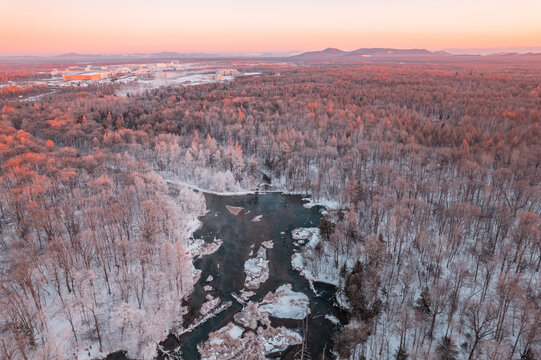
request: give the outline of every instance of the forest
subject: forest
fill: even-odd
[[[157,344],[173,330],[182,327],[183,301],[191,292],[198,275],[186,250],[188,240],[206,209],[203,195],[192,188],[231,193],[261,189],[263,184],[277,191],[310,195],[314,202],[328,206],[328,215],[320,222],[321,243],[301,264],[308,271],[326,273],[326,281],[337,286],[336,302],[347,312],[347,321],[333,337],[335,357],[342,359],[488,359],[541,359],[541,65],[532,64],[364,64],[295,66],[275,70],[270,63],[259,77],[238,77],[233,81],[190,86],[166,87],[119,96],[120,84],[66,87],[35,102],[16,100],[7,89],[0,94],[0,353],[6,359],[69,359],[79,343],[97,342],[104,351],[125,350],[136,359],[153,359],[158,353]],[[169,188],[168,180],[187,185],[179,190]]]

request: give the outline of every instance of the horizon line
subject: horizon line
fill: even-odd
[[[541,46],[496,47],[479,47],[457,48],[438,48],[438,49],[418,47],[408,47],[403,48],[379,46],[377,47],[362,47],[344,50],[337,47],[329,46],[321,49],[303,50],[257,50],[235,51],[228,52],[220,51],[183,51],[173,50],[151,51],[139,51],[119,53],[97,52],[86,52],[68,51],[52,54],[0,54],[0,58],[14,58],[23,57],[46,58],[52,58],[73,55],[71,56],[102,57],[127,56],[143,56],[165,54],[213,56],[222,57],[233,57],[237,56],[246,57],[286,57],[304,54],[305,53],[323,51],[329,49],[335,49],[346,52],[355,51],[359,49],[382,49],[405,50],[426,50],[434,53],[439,52],[447,52],[452,55],[492,55],[500,53],[515,53],[520,54],[537,53],[541,53]]]

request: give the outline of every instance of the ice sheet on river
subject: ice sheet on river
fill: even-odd
[[[301,335],[296,331],[282,327],[275,328],[271,327],[265,328],[259,327],[256,334],[252,331],[246,331],[233,323],[230,323],[223,328],[210,334],[210,338],[203,344],[198,346],[198,350],[201,355],[202,360],[256,359],[259,360],[265,360],[267,354],[283,351],[292,345],[300,344],[303,341]]]
[[[268,313],[269,315],[277,318],[292,319],[303,319],[310,313],[308,296],[306,294],[298,292],[294,292],[290,284],[284,284],[277,289],[274,293],[268,293],[264,298],[259,307],[259,311]]]
[[[260,285],[266,281],[269,277],[269,269],[268,262],[266,254],[267,249],[262,245],[257,252],[256,257],[250,258],[245,262],[244,267],[244,271],[246,274],[245,287],[249,289],[258,289]]]
[[[255,216],[251,221],[252,222],[260,222],[262,219],[263,215],[257,215],[259,216]]]
[[[206,242],[202,239],[193,239],[189,241],[189,251],[186,253],[191,255],[194,260],[202,256],[210,255],[215,252],[219,249],[223,242],[221,239],[215,239],[211,242]]]
[[[265,359],[265,355],[285,350],[289,346],[301,343],[302,339],[301,335],[296,331],[282,327],[272,327],[267,313],[260,312],[257,303],[249,302],[242,311],[234,315],[234,321],[222,328],[210,334],[208,339],[204,344],[197,346],[202,359],[216,360],[221,359]]]

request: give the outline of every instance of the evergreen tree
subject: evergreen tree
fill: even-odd
[[[455,345],[449,337],[445,336],[444,336],[439,344],[436,349],[436,359],[439,360],[456,360],[457,358],[458,352],[456,349]]]
[[[414,308],[422,313],[427,315],[431,314],[431,305],[430,296],[428,292],[428,288],[426,286],[421,293],[419,298],[416,301]]]
[[[398,350],[396,351],[395,355],[395,359],[398,360],[407,360],[409,355],[406,350],[405,350],[403,346],[400,346]]]
[[[535,356],[529,347],[525,349],[521,354],[520,360],[536,360]]]
[[[334,231],[335,224],[330,221],[329,221],[327,217],[323,217],[320,222],[319,228],[321,236],[325,241],[329,241],[330,236]]]

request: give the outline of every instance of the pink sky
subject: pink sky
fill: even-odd
[[[372,0],[336,0],[332,1],[312,0],[237,0],[233,1],[215,0],[186,1],[160,0],[147,1],[137,0],[47,0],[2,0],[0,15],[0,55],[51,55],[68,52],[114,54],[122,53],[167,51],[231,53],[235,52],[312,50],[333,47],[349,50],[366,47],[424,48],[435,50],[450,48],[484,48],[541,47],[541,0]]]

